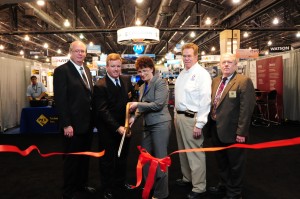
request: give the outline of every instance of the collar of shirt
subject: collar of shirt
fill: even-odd
[[[198,62],[196,63],[192,66],[192,67],[188,69],[184,68],[183,72],[184,71],[186,73],[193,72],[194,71],[196,67],[200,66]]]
[[[84,67],[79,65],[78,65],[75,63],[70,59],[71,63],[73,63],[73,64],[77,70],[80,75],[81,75],[80,67]],[[83,71],[85,72],[84,69]]]
[[[225,85],[230,81],[233,76],[233,74],[231,74],[231,75],[227,77],[227,79],[225,83]],[[223,75],[221,79],[225,78],[223,77]]]
[[[111,77],[107,72],[107,75],[116,86],[116,82],[115,79],[118,79],[119,84],[121,85],[121,83],[119,78],[120,77],[116,78]]]

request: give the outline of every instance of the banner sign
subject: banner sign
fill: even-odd
[[[278,91],[277,92],[277,97],[278,115],[271,115],[270,113],[270,119],[274,121],[275,121],[276,117],[280,119],[282,119],[283,103],[283,61],[282,56],[276,56],[278,57],[273,57],[265,59],[257,60],[256,62],[257,72],[256,70],[257,76],[257,89],[268,92],[274,90]],[[271,110],[270,106],[268,110]]]
[[[269,51],[270,53],[275,52],[279,52],[290,51],[291,49],[291,45],[287,45],[283,46],[275,46],[269,47]]]
[[[87,48],[87,53],[101,54],[99,53],[101,53],[101,49],[100,45],[91,45],[93,46],[88,45]]]
[[[201,56],[201,62],[219,62],[220,60],[220,55],[208,55],[204,56]]]
[[[239,58],[247,59],[248,58],[257,58],[259,55],[259,50],[257,49],[237,49],[236,52],[236,57]]]
[[[70,58],[67,56],[61,56],[59,57],[51,57],[51,62],[52,66],[56,67],[61,65],[69,61]]]

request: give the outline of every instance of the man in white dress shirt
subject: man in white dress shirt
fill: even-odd
[[[207,117],[210,111],[211,95],[211,78],[208,72],[198,64],[198,46],[192,43],[188,43],[182,46],[182,57],[185,68],[179,75],[175,84],[175,108],[174,119],[178,145],[178,149],[184,149],[201,148],[203,144],[204,138],[202,130],[207,121]],[[204,198],[203,197],[206,191],[206,171],[205,152],[191,152],[187,153],[179,153],[181,169],[183,175],[182,179],[178,179],[176,182],[177,185],[192,185],[193,187],[191,191],[187,196],[188,199]]]

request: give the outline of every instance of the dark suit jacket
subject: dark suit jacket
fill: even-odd
[[[121,85],[121,93],[117,85],[116,87],[113,81],[107,76],[101,79],[99,79],[94,87],[94,95],[93,102],[96,113],[96,119],[95,123],[99,132],[105,129],[109,131],[115,132],[120,126],[124,126],[125,123],[126,105],[128,102],[132,101],[132,97],[134,93],[134,88],[132,85],[130,76],[121,76],[119,77]]]
[[[74,134],[83,134],[89,132],[91,129],[92,118],[91,117],[91,106],[92,108],[91,98],[93,90],[93,86],[92,79],[90,71],[87,67],[84,67],[89,83],[91,87],[91,91],[86,87],[84,82],[81,76],[70,60],[68,62],[58,67],[54,71],[54,93],[55,103],[59,116],[60,128],[66,127],[70,125],[74,128]]]
[[[253,84],[250,78],[240,74],[234,73],[233,77],[230,80],[224,90],[221,97],[220,102],[216,109],[217,120],[216,121],[218,136],[221,142],[226,143],[235,143],[236,135],[248,136],[250,123],[254,108],[255,104],[255,92]],[[222,76],[218,76],[212,80],[212,108],[215,97],[216,92],[221,81]]]
[[[147,89],[145,93],[144,94],[145,84],[143,84],[140,88],[140,95],[139,99],[140,103],[138,104],[137,115],[138,116],[143,113],[145,122],[147,125],[151,125],[156,124],[161,122],[170,121],[171,117],[168,108],[168,100],[169,92],[168,87],[166,84],[165,80],[164,80],[157,76],[154,76],[151,80]]]

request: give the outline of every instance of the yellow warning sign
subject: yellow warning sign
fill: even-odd
[[[37,118],[36,122],[40,125],[43,126],[49,122],[47,121],[49,121],[47,117],[42,114]]]

